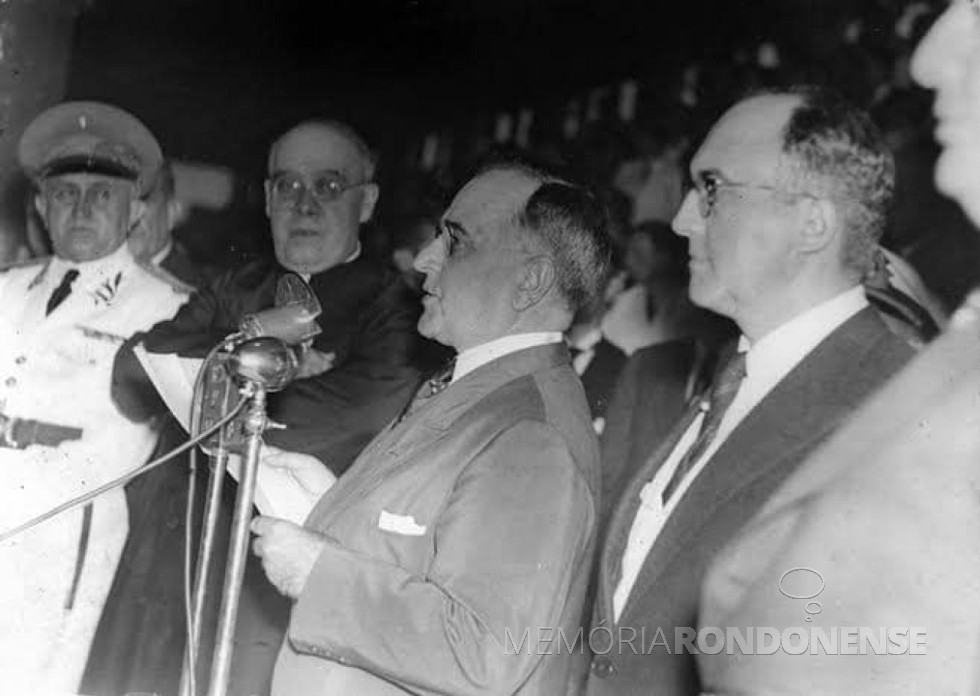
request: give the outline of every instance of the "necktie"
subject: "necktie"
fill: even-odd
[[[399,417],[398,422],[403,420],[425,403],[443,391],[450,383],[453,375],[455,364],[455,359],[453,359],[437,372],[429,379],[423,382],[408,405]]]
[[[698,461],[713,441],[721,424],[722,419],[732,402],[746,373],[744,352],[739,352],[732,356],[713,382],[707,402],[707,409],[698,436],[688,452],[684,455],[664,489],[661,499],[666,503],[685,476]],[[702,409],[706,402],[702,402]]]
[[[70,294],[72,285],[79,275],[78,269],[69,269],[65,274],[61,282],[52,293],[46,305],[46,316],[51,314]]]

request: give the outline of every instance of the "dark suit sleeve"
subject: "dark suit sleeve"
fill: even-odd
[[[204,289],[192,297],[178,312],[173,319],[155,325],[145,336],[144,343],[146,350],[151,353],[176,353],[183,357],[204,358],[211,349],[230,334],[237,330],[237,323],[230,318],[238,313],[228,310],[222,298],[223,283],[220,281],[214,285]]]
[[[288,638],[296,651],[339,661],[375,673],[415,693],[497,694],[514,692],[527,677],[540,656],[539,629],[552,628],[550,639],[557,641],[557,626],[569,592],[573,572],[591,538],[595,517],[591,493],[565,446],[553,430],[540,423],[521,422],[501,435],[474,459],[460,477],[434,532],[435,557],[424,576],[330,543],[319,558],[293,611]]]
[[[217,323],[219,303],[218,296],[211,287],[195,294],[178,311],[174,318],[157,324],[147,332],[135,334],[121,346],[114,360],[111,388],[111,395],[118,409],[129,419],[136,422],[142,422],[167,413],[167,408],[133,352],[136,346],[142,344],[149,353],[177,353],[183,356],[203,358],[207,352],[230,332]]]
[[[601,450],[602,454],[600,506],[603,512],[600,522],[608,516],[608,512],[615,503],[616,494],[622,487],[625,482],[624,477],[628,476],[628,463],[632,440],[631,429],[634,411],[637,403],[640,374],[638,359],[632,359],[627,362],[618,379],[606,413],[606,422],[601,438]]]
[[[412,360],[417,343],[416,327],[418,304],[396,283],[387,288],[366,310],[358,332],[353,337],[349,354],[340,358],[334,368],[320,375],[294,382],[284,397],[273,401],[271,412],[274,418],[290,425],[287,429],[268,432],[266,436],[269,443],[286,450],[306,453],[319,457],[337,475],[343,473],[360,451],[404,406],[418,384],[419,376]]]

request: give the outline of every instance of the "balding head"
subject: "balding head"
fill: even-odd
[[[300,160],[306,155],[329,150],[346,155],[356,171],[350,173],[358,175],[359,181],[373,181],[376,171],[376,159],[374,154],[360,135],[349,126],[339,121],[325,120],[311,120],[299,124],[280,136],[270,148],[268,160],[268,171],[270,175],[276,171],[279,161],[293,162]]]
[[[358,228],[371,217],[378,197],[378,186],[372,182],[375,164],[369,148],[353,129],[339,122],[323,121],[307,121],[293,128],[278,139],[270,149],[266,187],[266,210],[271,224],[276,256],[284,267],[300,273],[318,273],[344,262],[358,249]]]

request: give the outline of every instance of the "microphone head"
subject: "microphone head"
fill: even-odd
[[[278,280],[274,307],[244,317],[240,323],[240,330],[249,338],[268,336],[280,338],[290,345],[300,344],[321,333],[321,329],[315,320],[322,312],[322,307],[309,285],[299,276],[294,273],[287,273]]]
[[[294,351],[281,339],[272,337],[260,337],[247,340],[236,346],[229,357],[228,368],[233,375],[263,387],[268,391],[278,391],[284,388],[295,376],[298,370],[298,360]]]

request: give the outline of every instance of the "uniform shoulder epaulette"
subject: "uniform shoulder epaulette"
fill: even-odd
[[[50,254],[45,256],[36,257],[4,264],[0,264],[0,273],[10,270],[35,266],[40,266],[49,262],[53,258]]]
[[[139,266],[150,275],[170,286],[176,292],[184,294],[191,294],[196,290],[193,286],[181,280],[165,269],[155,264],[149,263],[140,263]]]

